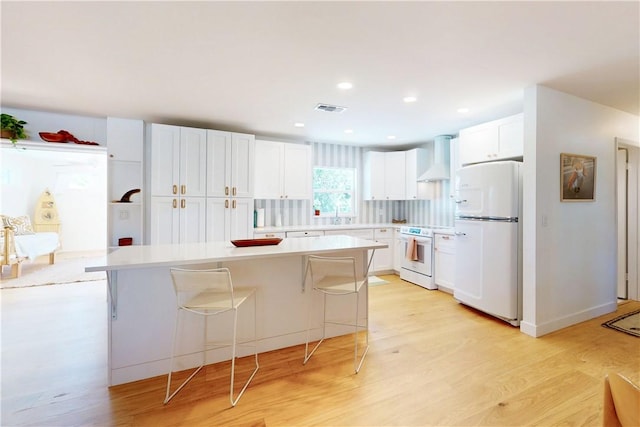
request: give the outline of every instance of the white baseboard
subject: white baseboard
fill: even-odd
[[[536,324],[526,320],[521,321],[520,326],[521,332],[534,337],[539,337],[575,324],[580,323],[605,314],[613,312],[617,309],[617,303],[614,301],[590,308],[541,323]]]

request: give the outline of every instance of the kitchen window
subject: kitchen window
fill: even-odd
[[[320,216],[332,216],[351,217],[356,216],[356,169],[352,168],[326,167],[315,167],[313,170],[313,195],[314,209],[320,211]]]

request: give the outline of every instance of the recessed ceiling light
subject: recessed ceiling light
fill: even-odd
[[[294,126],[297,127],[301,128],[305,126],[304,123],[298,122],[294,123]]]
[[[352,134],[354,131],[351,129],[347,129],[343,131],[347,134]]]
[[[469,108],[465,107],[461,107],[463,108],[458,108],[457,111],[459,113],[467,113],[469,112]]]
[[[386,137],[388,138],[386,139],[392,140],[396,139],[396,136],[394,135],[390,135]]]
[[[342,82],[337,85],[337,86],[339,89],[346,90],[350,89],[353,87],[352,83],[348,82]]]
[[[417,100],[417,98],[413,96],[406,96],[408,97],[404,97],[403,100],[405,103],[409,103],[416,102]]]

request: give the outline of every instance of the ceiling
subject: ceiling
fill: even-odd
[[[522,111],[523,89],[540,84],[640,116],[640,2],[239,2],[1,2],[1,100],[8,107],[103,117],[109,116],[135,118],[147,121],[251,133],[267,138],[376,146],[410,146],[426,142],[441,134],[455,134],[462,128]],[[313,110],[318,102],[347,107],[341,114]],[[346,80],[354,84],[351,90],[339,90],[336,85]],[[403,103],[404,96],[417,96],[417,102]],[[294,122],[304,122],[304,128],[293,127]],[[470,108],[468,113],[458,113],[460,107]]]

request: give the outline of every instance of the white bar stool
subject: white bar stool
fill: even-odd
[[[368,302],[368,265],[362,280],[357,280],[355,257],[326,257],[311,255],[308,257],[304,280],[310,275],[313,290],[323,293],[323,317],[322,338],[309,353],[309,335],[311,319],[311,309],[308,310],[307,334],[305,348],[305,357],[303,363],[305,365],[325,338],[327,324],[354,326],[354,367],[355,373],[359,372],[369,348],[368,335],[368,307],[365,314],[365,325],[359,325],[359,304],[360,294],[363,289]],[[333,321],[328,321],[326,317],[327,295],[351,295],[356,294],[355,323],[348,323]],[[358,331],[361,327],[366,331],[366,347],[358,362]]]
[[[164,402],[166,405],[202,368],[206,362],[206,351],[228,346],[232,347],[230,390],[230,401],[232,406],[236,405],[258,370],[256,306],[255,288],[233,288],[230,271],[226,268],[198,270],[171,268],[170,272],[172,277],[177,303],[177,311],[172,350],[170,371],[168,377],[166,395]],[[176,345],[179,328],[179,320],[181,311],[203,316],[204,320],[204,330],[202,356],[201,365],[170,395],[171,381],[176,353]],[[246,345],[254,347],[255,368],[236,398],[234,398],[234,389],[236,346],[244,346]],[[209,349],[207,341],[207,319],[211,316],[219,315],[233,310],[233,337],[231,343],[210,343]],[[253,344],[237,343],[237,325],[238,309],[250,296],[253,296],[254,306],[254,335]]]

